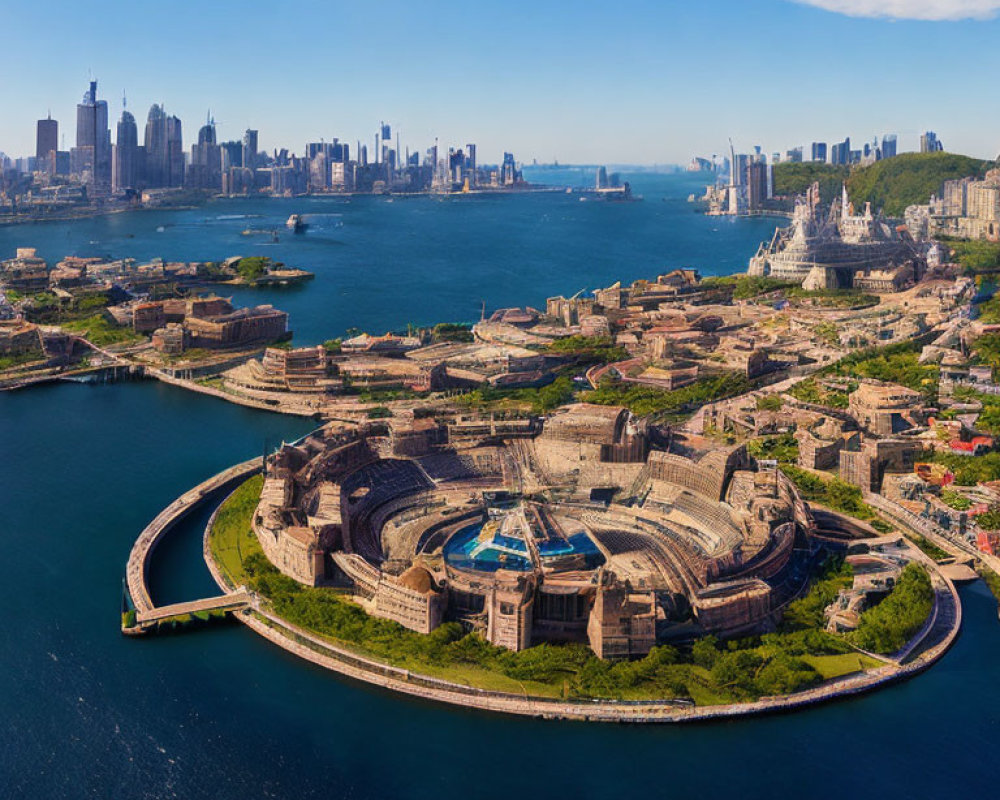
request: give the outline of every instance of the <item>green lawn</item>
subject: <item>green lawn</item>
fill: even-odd
[[[460,684],[490,690],[547,697],[645,699],[691,698],[698,705],[732,703],[804,688],[876,664],[853,653],[845,641],[816,629],[815,618],[827,601],[827,584],[838,586],[850,578],[835,572],[824,581],[820,575],[814,591],[788,614],[793,630],[726,644],[705,636],[689,651],[667,646],[656,647],[645,659],[611,664],[596,658],[585,645],[540,645],[515,653],[491,645],[476,634],[466,634],[457,623],[447,622],[428,635],[417,634],[394,622],[371,616],[359,605],[333,589],[304,587],[281,573],[267,561],[250,525],[264,479],[258,475],[243,483],[219,508],[209,539],[210,551],[225,578],[235,585],[246,584],[268,599],[274,614],[336,646],[394,666]]]
[[[91,316],[69,322],[63,323],[62,328],[67,331],[81,334],[93,344],[99,347],[118,344],[134,344],[142,341],[146,338],[128,328],[119,327],[108,321],[103,314],[99,313]]]
[[[819,656],[807,655],[801,658],[809,663],[820,673],[824,680],[829,680],[880,666],[881,662],[860,653],[845,653]]]
[[[254,554],[263,555],[263,551],[249,524],[251,518],[258,501],[263,484],[263,475],[257,475],[244,482],[221,506],[215,520],[209,539],[210,550],[223,575],[235,586],[247,584],[249,577],[244,568],[245,559]]]

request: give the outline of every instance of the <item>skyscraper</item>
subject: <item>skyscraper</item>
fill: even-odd
[[[938,138],[935,132],[928,131],[920,136],[920,153],[940,152],[944,150],[943,144]]]
[[[811,160],[815,162],[825,162],[827,159],[827,144],[824,142],[813,142],[811,146]]]
[[[145,185],[149,187],[175,187],[182,186],[184,182],[184,159],[181,121],[175,116],[167,116],[163,108],[158,104],[154,104],[149,111],[145,132]]]
[[[887,134],[882,137],[881,150],[882,158],[889,158],[894,157],[897,153],[897,136],[894,134]]]
[[[749,210],[759,210],[768,197],[769,185],[769,174],[768,167],[763,160],[756,160],[746,165],[745,179],[744,183],[747,188],[747,206]]]
[[[214,121],[210,116],[205,124],[199,131],[197,144],[192,145],[190,162],[188,166],[185,181],[186,185],[196,188],[217,190],[221,188],[222,160],[222,151],[216,141],[216,133]]]
[[[43,161],[47,168],[51,153],[58,150],[58,122],[52,119],[50,113],[45,120],[37,120],[36,143],[36,153],[37,169],[43,170]]]
[[[258,130],[247,129],[244,135],[243,142],[243,166],[251,169],[255,169],[257,165],[258,147]]]
[[[139,159],[138,148],[138,136],[137,125],[133,115],[124,108],[121,117],[117,125],[116,140],[114,151],[112,184],[115,192],[122,192],[129,189],[136,189],[139,185],[138,163]]]
[[[183,186],[184,180],[184,156],[181,119],[173,115],[166,118],[166,133],[167,155],[166,171],[167,185],[173,187]],[[214,145],[214,124],[212,130],[212,137]]]
[[[71,170],[86,177],[88,188],[93,196],[106,195],[111,189],[111,142],[108,121],[108,109],[106,101],[97,99],[97,81],[91,81],[82,101],[77,107],[76,147],[71,155]]]
[[[850,137],[847,137],[842,143],[833,144],[830,148],[830,163],[836,165],[842,165],[849,164],[851,160]]]
[[[148,114],[144,137],[145,159],[145,185],[149,187],[162,187],[166,185],[167,179],[167,171],[166,115],[162,108],[159,104],[153,104]]]

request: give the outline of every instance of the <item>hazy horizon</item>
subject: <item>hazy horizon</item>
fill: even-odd
[[[301,155],[305,142],[334,138],[371,145],[379,121],[391,123],[404,148],[423,151],[438,137],[442,147],[477,143],[481,162],[497,162],[506,149],[524,163],[671,165],[726,152],[730,135],[741,152],[760,144],[766,153],[851,137],[855,149],[873,137],[896,132],[900,151],[916,150],[920,132],[935,130],[949,151],[993,159],[1000,151],[1000,109],[987,98],[1000,63],[998,3],[991,0],[813,0],[707,1],[696,6],[630,0],[614,5],[583,2],[568,12],[559,4],[487,1],[474,7],[445,1],[418,7],[392,0],[378,4],[378,15],[356,4],[304,1],[282,12],[259,0],[214,3],[193,10],[162,7],[137,10],[135,4],[111,0],[97,16],[86,7],[61,1],[49,6],[17,2],[5,10],[6,63],[24,77],[6,81],[0,93],[6,113],[0,119],[0,150],[13,157],[35,154],[35,123],[51,110],[68,150],[75,142],[75,109],[92,74],[108,104],[113,139],[124,91],[141,130],[151,103],[160,103],[183,120],[186,150],[211,109],[220,141],[240,138],[246,128],[259,129],[261,149],[284,147]]]

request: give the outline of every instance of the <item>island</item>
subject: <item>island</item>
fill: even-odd
[[[296,655],[349,677],[426,699],[505,713],[560,719],[671,722],[778,711],[856,694],[913,676],[942,657],[959,632],[962,613],[954,583],[982,577],[1000,593],[1000,465],[996,455],[999,312],[982,263],[988,244],[911,236],[868,207],[857,213],[845,193],[825,206],[817,184],[798,200],[791,226],[760,247],[743,275],[704,278],[688,267],[524,307],[500,308],[478,319],[382,333],[352,329],[319,345],[293,346],[286,313],[265,304],[241,310],[198,285],[225,279],[252,283],[282,269],[257,258],[181,266],[60,262],[53,270],[28,249],[0,265],[4,287],[0,340],[6,388],[25,389],[44,380],[152,378],[239,404],[316,419],[315,431],[226,470],[178,497],[139,535],[126,566],[121,613],[122,633],[135,636],[233,618]],[[212,597],[162,607],[149,592],[147,572],[158,544],[185,515],[202,506],[215,507],[204,534],[203,556],[220,590]],[[105,269],[134,276],[125,295],[104,281]]]

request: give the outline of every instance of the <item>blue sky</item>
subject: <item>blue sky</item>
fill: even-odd
[[[7,1],[0,10],[4,39],[0,86],[0,149],[14,156],[34,152],[34,121],[51,109],[69,146],[73,144],[76,106],[92,71],[117,120],[123,88],[141,127],[151,102],[160,102],[183,119],[186,148],[211,107],[221,139],[238,138],[246,126],[259,128],[261,148],[285,146],[296,153],[318,138],[370,141],[381,118],[400,129],[404,146],[424,148],[438,135],[443,144],[479,143],[480,160],[495,161],[506,148],[523,161],[677,163],[696,155],[722,152],[730,135],[743,150],[760,143],[768,153],[817,140],[862,139],[898,131],[901,149],[913,149],[922,130],[935,129],[949,150],[991,158],[1000,153],[1000,112],[996,77],[1000,72],[1000,0],[743,0],[575,2],[466,0],[462,2],[298,0],[287,4],[251,0],[52,2]]]

